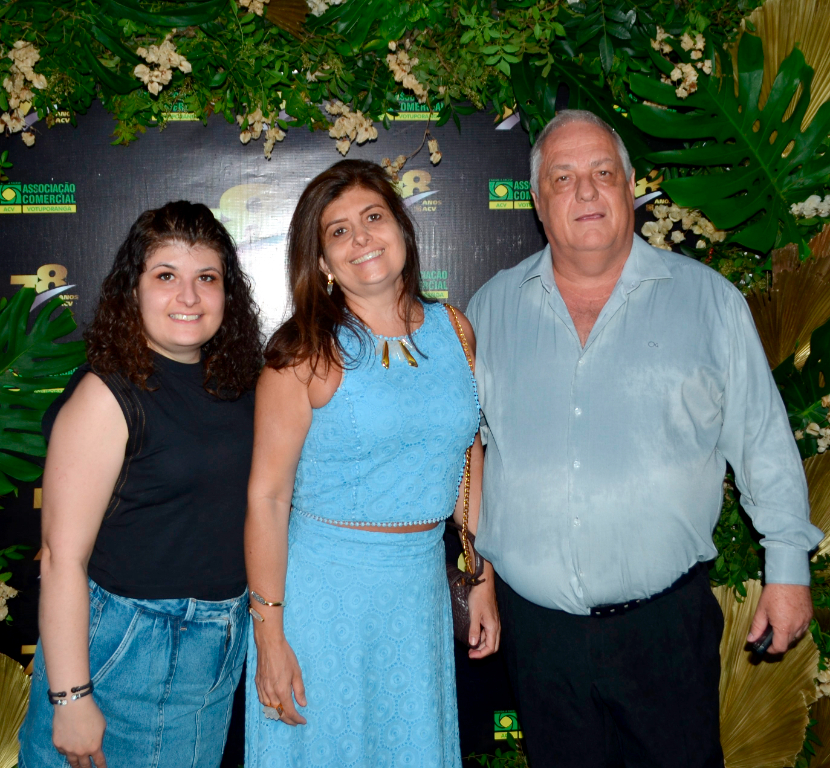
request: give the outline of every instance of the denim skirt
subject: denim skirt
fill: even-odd
[[[103,750],[109,768],[214,768],[220,765],[231,714],[233,695],[239,681],[245,654],[247,627],[247,593],[231,600],[212,602],[192,599],[138,600],[111,594],[90,580],[90,618],[89,627],[90,667],[94,689],[93,695],[106,720]],[[29,709],[20,731],[19,768],[65,768],[69,763],[52,745],[52,720],[54,708],[47,700],[48,683],[41,644],[37,643]]]

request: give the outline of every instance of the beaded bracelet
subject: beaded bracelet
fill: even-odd
[[[86,684],[71,688],[70,691],[72,695],[69,700],[75,701],[81,698],[89,695],[93,693],[93,684],[91,680]],[[68,703],[66,691],[58,692],[47,690],[47,695],[50,703],[54,706],[64,706]]]

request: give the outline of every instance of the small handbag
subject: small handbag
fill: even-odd
[[[460,532],[465,567],[463,571],[456,563],[446,563],[447,575],[449,584],[454,636],[461,643],[469,646],[469,636],[471,621],[469,603],[470,590],[485,580],[481,578],[484,568],[484,560],[474,548],[475,537],[468,529],[470,482],[471,446],[466,450],[463,480],[463,518],[461,527],[451,520],[448,525]],[[466,338],[455,309],[448,304],[447,309],[454,321],[472,375],[473,365]]]

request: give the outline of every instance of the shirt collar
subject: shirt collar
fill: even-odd
[[[625,293],[629,293],[635,289],[644,281],[671,278],[672,275],[661,252],[648,244],[635,234],[633,238],[632,247],[621,274],[619,282]],[[546,291],[550,292],[555,286],[550,246],[548,245],[531,259],[520,285],[538,276]]]
[[[555,284],[554,280],[550,245],[546,245],[545,248],[530,259],[527,269],[519,285],[521,285],[530,280],[537,277],[541,279],[542,284],[546,291],[550,292]]]

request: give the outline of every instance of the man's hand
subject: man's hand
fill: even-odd
[[[771,654],[783,654],[805,634],[813,614],[812,600],[809,587],[799,585],[777,584],[767,584],[764,588],[755,613],[747,641],[753,643],[762,635],[768,624],[773,627],[773,642],[767,651]]]

